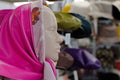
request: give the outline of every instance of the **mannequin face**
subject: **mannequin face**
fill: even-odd
[[[44,18],[43,22],[44,24],[45,29],[44,27],[45,33],[45,50],[46,58],[49,58],[55,61],[59,60],[58,59],[58,54],[60,51],[60,44],[63,40],[63,37],[57,33],[57,24],[56,19],[52,11],[48,8],[44,6],[43,9],[43,20]]]

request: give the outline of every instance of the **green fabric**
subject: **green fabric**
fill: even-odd
[[[73,16],[68,13],[56,12],[53,13],[55,14],[57,21],[58,27],[59,29],[68,30],[75,30],[79,28],[80,28],[81,24],[81,22],[78,18]]]

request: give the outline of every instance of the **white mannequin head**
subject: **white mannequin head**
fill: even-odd
[[[55,61],[59,60],[58,59],[58,54],[60,51],[60,44],[63,40],[63,37],[57,33],[57,24],[56,19],[53,12],[51,11],[52,10],[47,7],[45,5],[43,8],[43,21],[45,29],[44,27],[45,32],[44,30],[45,34],[45,52],[46,58],[49,58]]]

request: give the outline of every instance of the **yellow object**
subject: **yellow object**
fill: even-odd
[[[120,26],[117,26],[117,31],[118,37],[120,40]]]
[[[71,4],[69,4],[71,3],[67,4],[63,7],[62,12],[67,13],[69,12],[71,8]]]
[[[47,3],[43,3],[43,5],[48,7],[48,4]]]
[[[80,22],[82,21],[78,19],[80,18],[75,17],[68,13],[60,12],[54,12],[57,22],[58,27],[59,29],[68,30],[69,31],[78,29],[81,25],[82,23]]]

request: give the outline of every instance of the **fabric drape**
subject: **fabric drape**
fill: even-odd
[[[33,28],[34,27],[32,21],[32,9],[34,8],[33,3],[37,5],[38,2],[34,3],[35,2],[27,4],[26,4],[11,10],[1,10],[0,13],[0,51],[0,75],[15,80],[56,80],[55,78],[56,72],[55,74],[55,69],[53,63],[50,59],[46,59],[45,61],[45,56],[44,49],[45,51],[44,40],[44,32],[42,31],[39,38],[41,41],[39,44],[39,46],[41,46],[40,50],[37,50],[42,52],[35,53],[37,52],[35,48],[36,48],[35,41],[35,36]],[[50,72],[53,76],[49,78],[46,74],[45,76],[44,74],[46,71],[49,75]],[[42,7],[41,3],[39,7],[38,5],[38,8],[41,9],[41,13],[39,15],[42,13]],[[42,25],[43,26],[39,26],[38,25],[39,29],[43,30],[44,26]],[[42,19],[40,16],[40,23],[38,24],[42,24]],[[43,56],[38,56],[38,55],[42,55]]]

